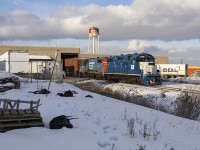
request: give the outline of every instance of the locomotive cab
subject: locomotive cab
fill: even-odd
[[[140,69],[142,73],[141,79],[141,83],[142,81],[144,85],[149,85],[160,84],[158,85],[162,84],[162,81],[160,73],[158,70],[156,65],[155,64],[155,58],[151,55],[146,53],[142,53],[139,57],[138,59],[140,60],[139,63]]]
[[[156,65],[155,64],[155,58],[151,55],[147,53],[141,53],[139,54],[135,53],[135,55],[134,53],[130,59],[131,61],[131,73],[139,76],[140,77],[139,81],[141,84],[148,85],[153,85],[157,84],[158,85],[162,84],[162,81],[160,73],[159,73]]]

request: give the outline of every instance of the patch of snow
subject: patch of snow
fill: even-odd
[[[46,127],[36,127],[12,130],[5,133],[0,133],[0,144],[2,150],[14,150],[12,149],[29,150],[43,149],[46,150],[63,150],[67,149],[74,150],[108,150],[115,149],[120,150],[139,149],[139,147],[144,147],[148,150],[161,150],[165,149],[186,150],[195,150],[200,148],[200,122],[189,120],[171,115],[158,111],[107,97],[76,88],[75,86],[65,83],[58,84],[52,81],[50,89],[51,93],[48,96],[44,95],[29,93],[29,91],[35,91],[45,88],[47,89],[49,82],[41,81],[38,82],[34,81],[31,83],[22,81],[20,89],[13,89],[0,94],[0,98],[28,100],[28,101],[40,99],[42,105],[38,107]],[[70,120],[74,127],[71,129],[65,128],[54,130],[49,129],[49,122],[55,117],[60,115],[68,115],[79,118],[79,119]],[[122,90],[129,91],[134,87],[136,87],[139,92],[145,95],[160,93],[155,89],[148,87],[134,86],[130,85],[112,84],[114,85],[103,85],[105,86],[109,86],[116,90]],[[128,122],[131,118],[135,121],[134,128],[136,135],[131,138],[129,134],[128,126]],[[78,92],[72,97],[61,97],[56,94],[69,90]],[[146,123],[148,133],[150,133],[149,138],[144,138],[143,136],[145,125]],[[171,94],[166,93],[167,97],[172,97],[178,93]],[[92,95],[93,99],[85,98],[86,95]],[[174,85],[180,87],[184,85],[180,84],[170,84],[170,86]],[[153,134],[158,133],[157,139],[155,141]],[[162,86],[169,86],[169,84],[165,84]],[[21,107],[26,108],[26,106],[19,106]]]
[[[5,71],[0,71],[0,79],[4,78],[17,77],[18,77],[18,76],[11,73],[9,73]]]

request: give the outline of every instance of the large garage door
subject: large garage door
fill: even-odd
[[[65,59],[71,58],[78,57],[78,53],[61,53],[61,59],[63,63],[63,71],[66,71],[65,65],[66,67],[65,63]]]

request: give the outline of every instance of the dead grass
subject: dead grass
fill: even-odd
[[[137,89],[132,89],[132,95],[130,95],[127,93],[123,93],[120,91],[112,91],[112,90],[108,88],[104,89],[101,87],[97,86],[92,83],[84,83],[80,84],[75,84],[78,88],[92,92],[100,94],[105,96],[124,101],[139,105],[157,110],[167,113],[186,118],[193,120],[198,120],[200,116],[200,95],[196,95],[183,92],[181,93],[179,97],[177,97],[175,105],[176,107],[174,111],[171,110],[170,107],[162,105],[162,104],[157,104],[158,98],[157,96],[148,95],[144,97],[144,96],[138,93]]]
[[[176,104],[176,108],[174,114],[174,115],[186,118],[193,120],[198,120],[200,115],[200,95],[198,94],[190,93],[186,92],[182,92],[178,98],[177,99]]]

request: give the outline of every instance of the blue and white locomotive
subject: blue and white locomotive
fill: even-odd
[[[151,54],[145,53],[133,53],[135,54],[130,54],[115,56],[106,57],[98,58],[93,58],[87,59],[82,63],[81,67],[80,72],[94,77],[97,78],[120,81],[124,81],[130,83],[135,83],[145,85],[161,85],[162,83],[162,79],[160,73],[155,64],[155,59]]]

